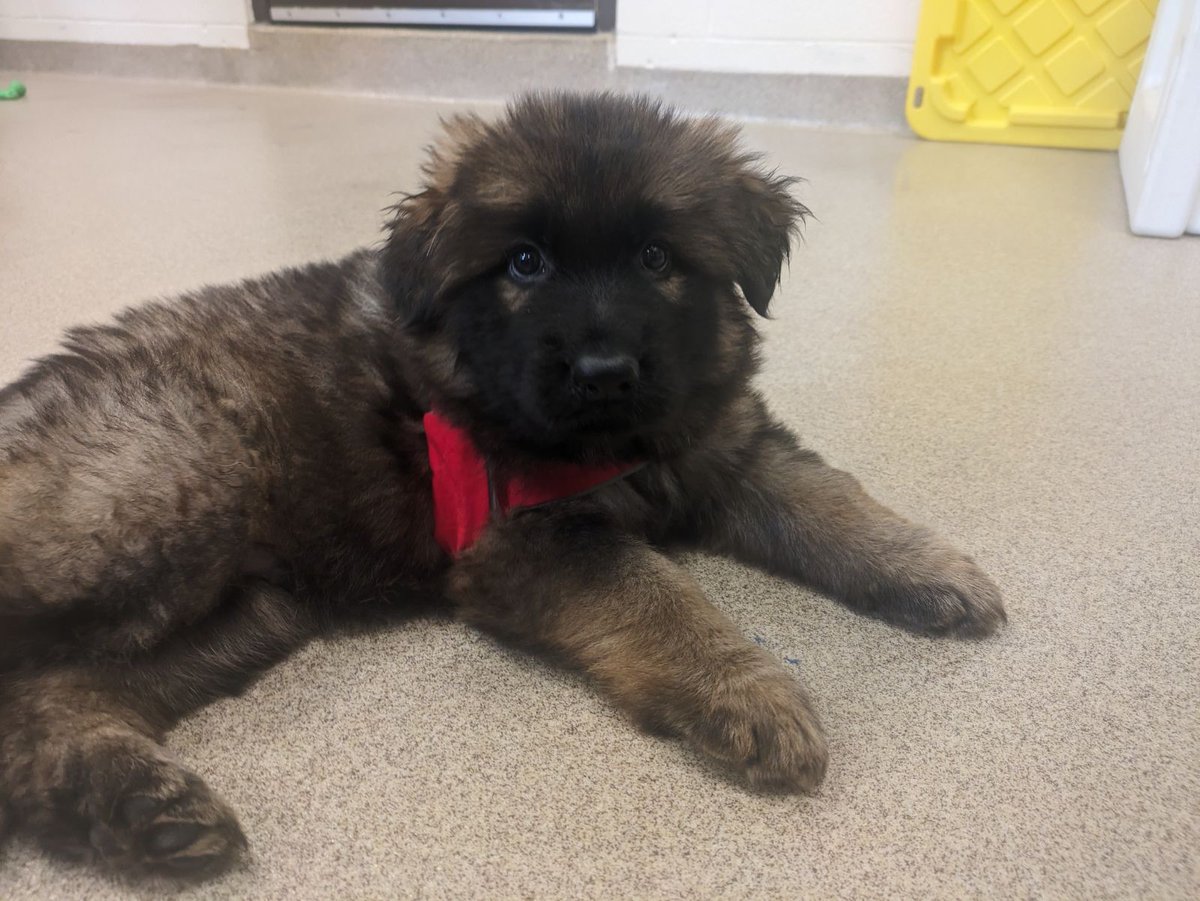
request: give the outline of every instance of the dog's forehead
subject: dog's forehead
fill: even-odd
[[[635,243],[674,234],[676,221],[686,217],[678,207],[684,198],[670,195],[653,177],[621,167],[589,166],[569,167],[560,165],[549,167],[528,179],[523,189],[509,199],[508,215],[495,217],[491,222],[514,239],[530,239],[553,250],[560,261],[569,258],[599,262]],[[695,205],[698,199],[693,197],[688,201]],[[484,219],[491,218],[484,209]]]
[[[675,211],[693,207],[738,164],[736,129],[712,119],[689,120],[642,98],[568,96],[530,100],[513,108],[506,119],[492,126],[480,126],[455,161],[454,183],[474,202],[511,209],[547,204],[569,216],[573,223],[589,218],[625,220],[649,207]]]

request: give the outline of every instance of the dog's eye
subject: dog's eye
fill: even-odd
[[[508,269],[512,278],[520,282],[529,282],[544,274],[546,267],[544,259],[537,249],[528,245],[523,245],[513,250],[509,255]]]
[[[651,242],[644,247],[641,254],[641,262],[644,267],[654,273],[659,274],[665,273],[670,263],[670,258],[666,249],[660,244]]]

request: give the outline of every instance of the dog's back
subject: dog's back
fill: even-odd
[[[391,415],[403,386],[379,346],[387,321],[373,278],[374,257],[363,252],[336,264],[310,266],[127,311],[112,324],[72,330],[62,352],[42,360],[0,395],[0,621],[5,625],[0,668],[51,657],[145,651],[183,623],[195,622],[220,603],[222,592],[244,572],[326,573],[328,557],[341,554],[334,578],[345,592],[381,576],[364,560],[356,564],[350,547],[370,539],[374,519],[381,543],[407,539],[410,529],[395,529],[395,518],[415,518],[420,500],[396,474],[395,451],[421,461],[420,433],[405,430]],[[398,560],[433,567],[434,550],[414,537]],[[339,528],[355,534],[334,551]]]

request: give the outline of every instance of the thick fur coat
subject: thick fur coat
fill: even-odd
[[[164,731],[197,706],[231,693],[324,627],[367,612],[441,600],[468,623],[586,670],[639,725],[681,736],[759,787],[812,791],[827,764],[822,731],[803,688],[770,656],[743,637],[666,551],[684,545],[727,554],[810,585],[856,609],[918,631],[973,637],[989,634],[1005,619],[997,588],[964,554],[870,499],[851,476],[827,466],[772,417],[751,383],[758,362],[754,315],[765,314],[804,209],[790,194],[791,180],[771,173],[738,145],[736,129],[712,119],[688,119],[644,98],[558,95],[519,99],[498,122],[456,117],[429,156],[422,187],[396,205],[382,249],[131,309],[107,325],[70,331],[62,348],[0,394],[0,820],[58,851],[131,871],[205,877],[231,864],[246,844],[232,810],[160,746]],[[457,560],[436,545],[423,415],[432,408],[466,431],[496,473],[529,473],[548,463],[644,463],[635,473],[587,495],[499,519]]]

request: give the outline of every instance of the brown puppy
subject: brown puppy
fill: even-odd
[[[772,417],[749,383],[757,365],[753,313],[765,314],[803,207],[788,194],[789,180],[769,174],[737,146],[736,130],[711,119],[687,120],[647,100],[602,96],[541,96],[517,101],[498,123],[457,117],[429,159],[424,187],[398,205],[384,249],[134,309],[107,326],[71,331],[64,347],[0,394],[0,819],[57,850],[130,870],[207,876],[232,862],[245,843],[232,811],[159,745],[165,731],[189,711],[238,689],[324,626],[369,606],[404,608],[432,595],[447,599],[463,619],[506,639],[546,651],[589,672],[638,723],[678,734],[762,787],[810,791],[821,781],[827,756],[820,728],[802,687],[769,655],[743,638],[663,549],[686,544],[730,555],[811,585],[861,611],[922,632],[979,637],[1005,620],[997,589],[966,556],[870,499],[850,476],[827,466]],[[495,518],[475,544],[454,559],[435,542],[430,465],[422,416],[432,409],[465,433],[486,459],[494,484],[559,467],[636,463],[642,468],[588,493]]]

